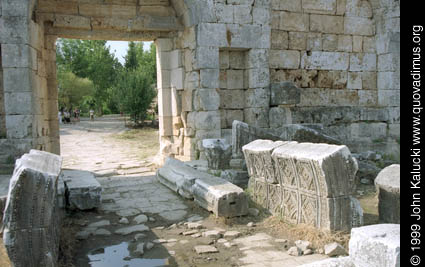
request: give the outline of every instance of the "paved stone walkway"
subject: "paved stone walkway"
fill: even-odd
[[[77,266],[88,266],[88,259],[81,258],[87,251],[100,246],[106,248],[121,242],[127,243],[130,252],[123,262],[128,261],[132,258],[172,258],[168,266],[296,266],[325,258],[325,256],[317,254],[298,257],[289,256],[284,248],[269,235],[256,230],[245,225],[217,226],[215,218],[199,208],[194,210],[194,204],[183,199],[164,186],[157,182],[151,169],[153,156],[142,160],[136,156],[138,152],[138,147],[127,147],[118,142],[112,142],[109,135],[125,131],[122,121],[116,118],[106,118],[93,122],[85,121],[72,125],[61,125],[61,152],[64,159],[63,167],[90,171],[94,172],[102,186],[102,205],[97,213],[83,213],[76,222],[81,225],[77,236],[80,240]],[[197,254],[194,248],[200,245],[212,245],[219,251],[215,253]],[[229,237],[225,239],[219,237],[227,230],[239,230],[242,236],[235,239]],[[182,223],[199,219],[203,229],[189,229]],[[220,232],[218,236],[203,236],[208,229]],[[194,234],[187,236],[182,233],[193,230]]]

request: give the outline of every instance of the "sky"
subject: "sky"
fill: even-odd
[[[126,55],[128,48],[128,43],[130,42],[124,41],[107,41],[107,45],[110,46],[110,51],[115,54],[115,56],[122,64],[125,62],[124,57]],[[144,42],[144,49],[147,50],[149,49],[150,45],[153,42]]]

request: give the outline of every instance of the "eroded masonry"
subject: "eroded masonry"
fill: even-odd
[[[399,67],[400,52],[399,1],[395,0],[136,0],[37,0],[0,0],[0,41],[1,45],[0,86],[0,164],[13,163],[15,159],[32,148],[60,154],[57,94],[55,40],[60,37],[90,39],[155,41],[157,48],[159,119],[161,144],[160,153],[164,156],[174,156],[183,159],[194,159],[205,157],[201,141],[207,138],[224,138],[230,142],[233,121],[238,120],[266,130],[274,129],[280,131],[288,125],[297,124],[311,127],[348,146],[352,153],[373,150],[397,158],[399,153],[400,119],[400,90]]]

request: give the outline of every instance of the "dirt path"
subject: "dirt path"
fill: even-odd
[[[291,256],[286,253],[287,248],[293,243],[289,240],[281,240],[286,236],[273,230],[266,215],[261,214],[255,217],[247,216],[230,220],[217,219],[191,201],[186,201],[156,181],[152,162],[158,149],[158,138],[156,129],[148,129],[127,131],[122,120],[118,117],[107,117],[93,121],[83,121],[70,125],[61,125],[61,153],[64,159],[63,167],[94,172],[102,186],[102,206],[96,210],[68,214],[62,238],[69,248],[63,250],[68,257],[63,259],[69,267],[70,258],[75,266],[185,266],[295,266],[325,258],[321,253],[297,257]],[[218,251],[210,253],[196,253],[195,247],[210,245]],[[254,222],[256,227],[247,226],[247,222]],[[187,222],[197,222],[200,224],[188,225]]]

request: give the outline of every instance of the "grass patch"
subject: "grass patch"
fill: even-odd
[[[143,160],[154,156],[158,153],[159,149],[159,133],[157,129],[152,128],[148,127],[144,127],[144,128],[128,130],[124,132],[112,135],[111,134],[111,138],[117,140],[123,144],[123,146],[126,146],[130,148],[137,148],[136,154],[139,159]]]

